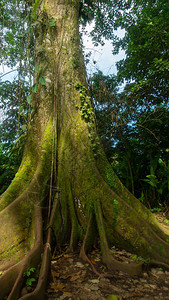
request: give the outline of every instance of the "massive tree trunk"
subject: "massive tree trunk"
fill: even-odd
[[[142,264],[127,265],[115,261],[109,249],[114,244],[150,259],[148,263],[159,264],[167,267],[169,263],[169,247],[167,233],[158,223],[153,216],[122,184],[114,173],[106,158],[98,139],[95,127],[95,119],[88,94],[86,83],[86,76],[79,36],[79,0],[43,0],[38,11],[38,27],[36,35],[36,44],[35,59],[36,65],[40,65],[39,73],[35,77],[35,81],[39,82],[39,77],[45,77],[46,85],[39,84],[38,91],[33,95],[34,117],[29,129],[23,159],[19,170],[10,186],[0,199],[0,270],[2,274],[0,278],[0,300],[6,296],[10,299],[43,299],[46,280],[50,262],[51,246],[51,232],[55,237],[54,247],[59,247],[69,240],[69,250],[72,251],[80,240],[82,245],[80,253],[82,258],[86,260],[86,253],[96,239],[100,239],[100,245],[104,262],[109,269],[119,269],[130,274],[139,274],[142,269]],[[31,267],[35,267],[41,263],[38,285],[33,293],[21,297],[20,291],[23,285],[25,271]]]

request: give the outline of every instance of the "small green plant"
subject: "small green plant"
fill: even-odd
[[[78,91],[79,89],[81,104],[80,109],[82,118],[86,121],[86,123],[90,122],[93,115],[93,108],[91,106],[91,99],[87,94],[88,91],[86,87],[80,83],[76,83],[78,84],[75,84],[75,87]]]
[[[144,201],[144,194],[145,193],[141,192],[141,197],[137,199],[139,200],[139,201],[143,203]]]
[[[146,264],[150,261],[147,259],[147,260],[142,258],[141,256],[138,256],[134,254],[134,255],[131,256],[132,259],[136,262],[144,262],[142,263]]]
[[[100,153],[99,147],[100,145],[100,141],[96,133],[95,132],[95,124],[94,113],[93,109],[91,105],[91,98],[92,97],[88,96],[88,89],[83,85],[79,82],[75,84],[75,88],[79,91],[80,97],[80,102],[81,100],[80,107],[77,104],[76,107],[77,111],[78,109],[80,110],[82,119],[87,123],[89,134],[88,136],[91,142],[91,145],[94,157],[97,157]]]
[[[109,249],[109,250],[113,255],[115,253],[114,249]]]
[[[163,208],[161,208],[157,207],[157,208],[150,209],[151,212],[153,213],[162,211]]]
[[[13,251],[14,245],[11,245],[11,250],[10,248],[12,255],[13,253]]]
[[[167,219],[164,220],[164,221],[167,226],[169,224],[169,220]]]
[[[32,278],[32,273],[34,273],[36,269],[37,268],[33,268],[33,267],[29,269],[24,273],[24,277],[27,277],[26,281],[26,285],[28,286],[32,286],[32,283],[36,281],[36,280],[33,276]]]
[[[151,186],[156,188],[158,183],[158,180],[156,176],[157,175],[151,174],[146,176],[147,178],[148,179],[144,179],[144,181],[151,185]]]
[[[39,86],[40,83],[43,87],[44,86],[46,85],[46,81],[45,77],[39,77],[38,75],[39,78],[37,82],[33,84],[32,89],[32,93],[29,94],[26,99],[27,99],[27,103],[30,105],[31,105],[33,93],[37,93]],[[37,65],[34,70],[37,74],[39,74],[41,67],[40,65]],[[23,111],[22,105],[21,108]],[[22,112],[21,110],[20,115]]]

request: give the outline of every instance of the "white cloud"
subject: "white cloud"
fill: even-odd
[[[117,73],[116,62],[124,58],[126,56],[125,55],[124,51],[120,51],[120,53],[116,55],[112,55],[113,47],[111,41],[104,40],[105,44],[106,45],[102,46],[100,45],[96,47],[93,45],[91,37],[87,34],[83,34],[83,38],[84,50],[85,55],[90,52],[92,53],[90,57],[90,61],[87,65],[87,72],[89,76],[94,72],[95,72],[99,69],[100,70],[106,75],[112,74],[116,74]],[[118,30],[116,34],[120,37],[124,36],[124,30]],[[93,24],[91,24],[87,26],[86,31],[89,32],[93,29]]]
[[[6,80],[13,81],[13,79],[17,76],[17,72],[16,70],[12,70],[8,67],[5,65],[1,64],[0,67],[0,80],[1,78],[4,82]]]

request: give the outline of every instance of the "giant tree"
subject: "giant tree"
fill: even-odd
[[[46,280],[49,267],[51,250],[51,235],[53,231],[55,238],[55,246],[60,246],[69,241],[69,251],[73,251],[80,240],[81,244],[80,257],[87,259],[86,254],[96,239],[99,238],[103,261],[109,269],[119,269],[132,275],[139,274],[142,270],[143,264],[127,264],[116,261],[109,250],[110,245],[117,245],[150,259],[148,264],[160,264],[167,267],[169,263],[169,246],[166,232],[147,209],[125,188],[114,173],[106,158],[98,139],[95,127],[95,119],[86,83],[86,76],[79,36],[79,18],[80,4],[78,0],[43,0],[34,2],[34,16],[36,20],[35,43],[35,75],[34,92],[32,96],[32,105],[34,109],[34,116],[29,125],[22,162],[17,174],[9,187],[1,197],[0,202],[0,218],[1,222],[0,231],[0,253],[1,257],[0,268],[2,272],[0,279],[0,299],[6,296],[10,299],[43,299]],[[31,267],[35,267],[41,262],[38,285],[33,292],[21,297],[20,292],[22,285],[24,272]],[[93,14],[101,18],[101,12],[106,9],[106,3],[95,3],[84,4],[86,14],[88,6]],[[109,10],[116,1],[111,3],[106,2]]]

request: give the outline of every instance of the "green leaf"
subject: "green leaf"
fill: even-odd
[[[156,183],[154,183],[150,181],[149,180],[149,184],[153,187],[157,187]]]
[[[19,109],[19,114],[22,115],[24,108],[22,104]]]
[[[149,184],[153,187],[157,187],[155,186],[157,185],[148,179],[143,179],[143,181],[147,182]]]
[[[152,179],[156,179],[156,175],[152,174],[148,175],[146,175],[146,177]]]
[[[162,196],[163,190],[162,188],[161,188],[157,190],[159,194],[161,194]]]
[[[35,72],[38,73],[40,69],[40,65],[39,65],[35,67]]]
[[[31,269],[30,267],[30,272],[35,272],[36,268],[32,267]]]
[[[25,124],[24,123],[21,127],[22,130],[25,131],[27,130],[27,125]]]
[[[30,106],[30,104],[32,100],[32,94],[31,94],[27,96],[27,102]]]
[[[160,157],[158,161],[160,163],[158,164],[164,165],[164,163],[162,159]]]
[[[137,260],[137,255],[133,255],[130,257],[134,260]]]
[[[29,277],[31,275],[31,271],[32,273],[35,272],[36,268],[33,267],[29,269],[24,273],[24,277],[25,276]]]
[[[32,88],[32,91],[36,93],[38,89],[38,83],[35,83]]]
[[[34,279],[36,278],[28,278],[26,281],[26,285],[31,286],[33,282],[37,281]]]
[[[46,82],[45,77],[41,77],[40,76],[39,81],[41,84],[42,85],[46,85]]]
[[[52,17],[49,21],[49,25],[52,27],[55,27],[57,19],[56,21],[56,19]]]
[[[29,277],[31,273],[30,270],[27,270],[26,274],[24,275],[27,276]]]
[[[114,205],[118,205],[119,202],[115,199],[114,200]]]

